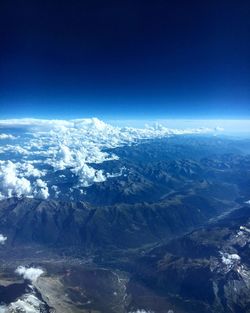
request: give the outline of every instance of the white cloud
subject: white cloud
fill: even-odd
[[[86,164],[82,164],[82,165],[73,169],[72,172],[78,175],[79,179],[79,186],[86,187],[90,186],[91,185],[95,182],[103,182],[106,180],[106,176],[104,174],[102,170],[96,170]]]
[[[5,243],[7,239],[7,237],[1,234],[0,235],[0,243],[1,245],[5,244]]]
[[[25,177],[31,177],[31,176],[35,177],[39,177],[44,176],[45,173],[41,171],[34,167],[31,163],[26,162],[24,163],[19,165],[20,167],[21,172],[22,172]]]
[[[41,177],[45,175],[45,171],[38,170],[31,164],[27,161],[24,160],[22,164],[21,162],[14,163],[11,161],[0,161],[0,199],[16,196],[18,197],[25,196],[30,196],[36,195],[36,197],[46,199],[49,195],[47,183],[42,181],[40,178],[35,181],[31,182],[31,178]]]
[[[250,229],[244,226],[240,226],[240,230],[243,231],[248,232],[246,233],[250,233]]]
[[[47,186],[46,182],[42,181],[44,180],[38,179],[36,181],[38,187],[42,188],[46,188]]]
[[[36,268],[32,267],[28,268],[24,266],[20,266],[14,271],[25,279],[29,280],[33,283],[37,281],[36,280],[45,272],[42,269],[38,268]]]
[[[19,127],[24,128],[27,132],[22,132],[15,145],[5,145],[0,151],[8,156],[9,161],[0,161],[0,197],[3,198],[13,196],[33,196],[47,199],[50,195],[50,186],[71,183],[72,177],[74,177],[74,187],[87,187],[96,182],[102,182],[117,175],[113,173],[107,173],[101,168],[95,169],[92,164],[101,164],[106,161],[117,160],[118,158],[115,154],[110,152],[111,149],[121,146],[129,145],[140,142],[142,140],[167,137],[172,135],[195,134],[214,132],[214,129],[206,128],[171,129],[156,123],[154,126],[144,128],[126,127],[118,127],[107,124],[96,118],[90,119],[60,120],[22,119],[0,120],[0,127],[6,127],[11,128]],[[59,186],[56,195],[60,194]],[[41,177],[43,177],[43,186],[41,183]],[[16,154],[13,158],[13,153]]]
[[[35,194],[37,198],[42,199],[48,199],[48,198],[50,195],[48,189],[48,187],[44,188],[42,188]]]
[[[16,137],[10,134],[6,134],[2,133],[4,134],[0,134],[0,139],[16,139]]]
[[[54,193],[54,197],[57,198],[58,198],[61,192],[58,187],[59,186],[53,185],[52,184],[51,189],[52,189]]]
[[[0,126],[3,127],[10,127],[8,126],[15,127],[24,127],[28,128],[35,127],[45,127],[49,128],[50,127],[54,128],[56,126],[54,125],[61,126],[59,125],[64,126],[62,125],[68,126],[70,125],[70,121],[60,120],[49,120],[39,119],[27,118],[24,118],[20,119],[12,119],[0,120]]]
[[[35,195],[37,198],[46,199],[49,197],[49,192],[48,187],[46,182],[40,179],[37,179],[36,181],[36,185],[38,188],[37,190],[36,188]]]
[[[249,134],[250,126],[250,119],[244,120],[220,119],[222,120],[216,119],[166,119],[162,118],[157,120],[159,123],[172,129],[190,129],[207,128],[212,129],[219,132],[222,131],[227,134],[233,135],[237,135],[247,133]],[[139,119],[141,120],[109,120],[112,125],[139,127],[145,127],[145,125],[154,125],[154,122],[151,120],[145,120]]]
[[[2,196],[3,195],[7,197],[16,196],[29,195],[31,192],[31,185],[29,181],[25,178],[18,175],[16,166],[13,162],[9,161],[0,161],[0,184]]]

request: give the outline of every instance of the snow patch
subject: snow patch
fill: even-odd
[[[220,252],[222,263],[227,266],[228,269],[230,269],[236,265],[238,265],[239,264],[241,259],[239,255],[237,254],[231,254],[224,252]]]
[[[14,302],[10,303],[7,307],[7,305],[1,305],[0,308],[0,313],[39,313],[44,311],[40,309],[43,304],[35,295],[31,294],[25,294],[24,296]]]

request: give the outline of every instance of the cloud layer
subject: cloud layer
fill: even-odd
[[[110,151],[116,147],[129,145],[150,139],[161,138],[176,135],[208,133],[215,131],[207,128],[185,129],[170,129],[156,123],[154,127],[137,128],[131,127],[114,127],[96,118],[91,119],[60,120],[22,119],[0,120],[0,129],[8,128],[13,130],[13,134],[6,135],[17,139],[10,143],[4,144],[0,142],[0,199],[15,196],[21,197],[22,196],[34,197],[46,199],[50,197],[55,198],[60,197],[61,192],[73,192],[77,189],[83,193],[83,189],[95,183],[102,182],[114,176],[120,175],[120,173],[107,173],[103,169],[94,167],[93,164],[101,164],[106,161],[113,161],[119,159],[116,155]]]

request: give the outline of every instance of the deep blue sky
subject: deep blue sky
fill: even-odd
[[[96,116],[106,118],[138,118],[142,117],[163,118],[250,118],[250,1],[211,0],[207,1],[168,0],[126,0],[122,1],[86,0],[41,0],[0,0],[0,118],[15,117],[67,117]]]

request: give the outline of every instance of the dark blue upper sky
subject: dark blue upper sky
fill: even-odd
[[[212,0],[208,1],[166,0],[117,0],[113,1],[95,0],[18,0],[1,0],[0,7],[0,117],[68,117],[95,116],[107,118],[138,118],[142,117],[155,118],[207,118],[250,118],[250,39],[250,1]]]

